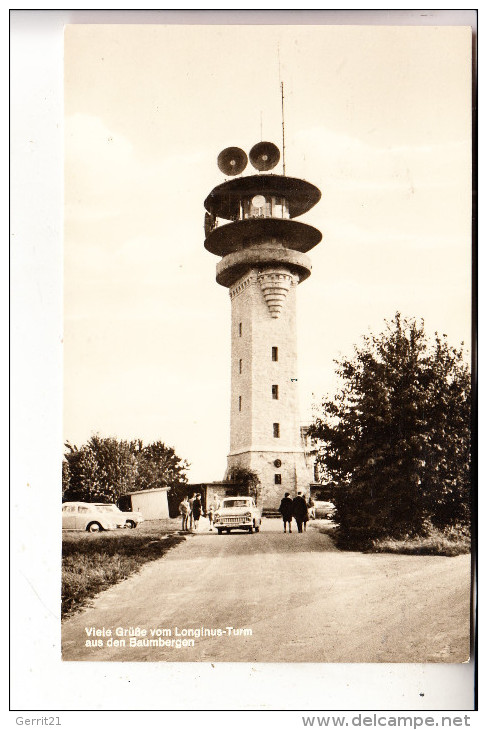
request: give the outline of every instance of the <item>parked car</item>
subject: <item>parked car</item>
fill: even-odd
[[[262,519],[261,509],[257,507],[253,498],[248,496],[237,496],[235,497],[227,497],[223,499],[214,516],[214,524],[220,536],[225,531],[228,533],[235,529],[247,530],[250,533],[259,532]]]
[[[335,505],[331,502],[325,501],[314,501],[315,517],[317,519],[333,519],[336,509]]]
[[[67,502],[62,505],[62,530],[79,530],[91,532],[97,532],[103,530],[113,530],[125,527],[125,518],[121,518],[116,514],[107,510],[103,510],[96,504],[80,502]]]
[[[124,526],[133,529],[135,529],[139,523],[143,522],[144,520],[142,513],[132,511],[128,512],[124,512],[119,509],[116,504],[100,504],[95,505],[104,511],[116,516],[124,521]]]

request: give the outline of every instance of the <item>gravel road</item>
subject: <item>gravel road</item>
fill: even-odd
[[[97,661],[324,662],[464,662],[469,658],[470,557],[405,556],[337,551],[328,535],[320,531],[320,522],[312,523],[305,534],[282,534],[280,521],[267,519],[258,534],[235,533],[220,536],[207,530],[192,536],[157,561],[145,565],[139,573],[101,593],[87,609],[62,623],[63,659]],[[102,644],[86,646],[91,639]],[[126,644],[113,645],[118,638]]]

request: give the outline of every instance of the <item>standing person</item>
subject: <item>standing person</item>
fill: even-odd
[[[307,523],[308,515],[306,501],[301,492],[298,492],[297,496],[292,500],[293,506],[293,512],[294,518],[296,522],[299,534],[303,532],[303,523]]]
[[[306,510],[303,521],[303,531],[306,532],[307,528],[307,523],[310,518],[309,517],[309,513],[308,504],[306,501],[305,495],[303,494],[302,493],[303,498],[305,501],[306,506]]]
[[[190,515],[190,510],[191,510],[189,501],[187,496],[185,496],[179,506],[179,512],[182,518],[182,531],[188,531],[188,523]]]
[[[212,501],[208,507],[207,510],[207,515],[209,522],[209,530],[212,531],[213,529],[213,525],[214,515],[216,511],[216,505],[214,501]]]
[[[198,529],[199,520],[201,516],[202,510],[201,495],[196,493],[193,503],[192,507],[193,525],[194,530],[197,531]]]
[[[286,525],[288,525],[289,533],[293,532],[292,531],[293,504],[293,500],[290,498],[290,494],[286,492],[280,504],[279,511],[281,514],[283,519],[284,533],[286,533]]]
[[[193,514],[193,505],[196,498],[196,493],[193,493],[193,497],[189,499],[190,512],[189,513],[189,528],[192,532],[194,519]]]
[[[315,508],[315,504],[310,494],[310,496],[308,502],[308,509],[309,519],[315,519],[316,517]]]

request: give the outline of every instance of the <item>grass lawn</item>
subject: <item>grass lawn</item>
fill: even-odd
[[[349,545],[340,533],[339,525],[331,521],[325,520],[315,520],[308,523],[308,526],[330,536],[340,550],[347,550],[367,552],[406,554],[411,555],[434,555],[452,557],[471,552],[471,538],[465,531],[453,528],[444,532],[433,529],[429,535],[422,537],[410,537],[402,539],[388,538],[373,540],[364,539],[361,543]]]
[[[385,552],[418,555],[438,555],[452,557],[462,554],[469,553],[471,548],[471,541],[469,536],[465,535],[446,534],[439,531],[434,531],[430,535],[423,537],[413,537],[406,539],[399,539],[387,538],[382,540],[378,540],[373,542],[369,552]]]
[[[170,549],[186,538],[179,534],[180,519],[146,521],[134,530],[127,529],[95,533],[63,531],[62,550],[62,617],[64,618],[86,605],[97,593],[122,580],[138,570],[144,563],[160,558]]]

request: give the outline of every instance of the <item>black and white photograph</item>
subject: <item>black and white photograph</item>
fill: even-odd
[[[127,671],[135,664],[162,673],[165,665],[212,667],[220,679],[209,690],[214,708],[227,670],[324,672],[340,665],[368,665],[373,673],[408,664],[423,676],[457,665],[462,677],[471,679],[474,639],[472,624],[472,368],[475,332],[472,316],[472,48],[472,25],[457,23],[329,23],[323,22],[176,23],[136,22],[67,22],[63,33],[62,384],[58,484],[50,485],[60,500],[55,525],[60,546],[59,658],[67,673],[86,663],[88,671]],[[419,679],[410,708],[473,709],[472,679],[459,695],[425,697]],[[242,695],[234,709],[267,709]],[[294,709],[290,698],[268,709]]]

